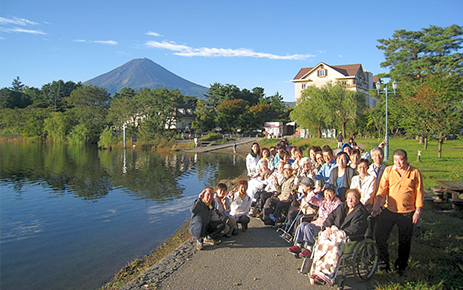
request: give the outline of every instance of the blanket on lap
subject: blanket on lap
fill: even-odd
[[[328,235],[326,231],[320,232],[317,244],[314,250],[313,260],[311,270],[309,274],[310,283],[313,285],[317,282],[324,282],[330,286],[334,284],[336,277],[336,273],[339,260],[343,253],[345,244],[347,240],[347,235],[343,230],[339,230],[336,226],[332,226],[331,229],[332,230],[331,235]]]

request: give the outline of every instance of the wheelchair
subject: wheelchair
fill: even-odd
[[[347,268],[351,268],[355,277],[363,281],[371,280],[378,266],[379,260],[379,253],[375,241],[370,237],[364,235],[363,239],[352,241],[348,240],[343,246],[343,253],[339,259],[336,267],[334,279],[338,289],[344,289],[345,276]],[[300,273],[305,275],[310,272],[310,267],[308,270],[308,260],[313,261],[314,252],[313,251],[311,257],[304,258],[301,268]],[[368,227],[370,230],[366,232],[371,232],[371,219],[368,217]],[[319,239],[316,239],[313,249],[315,250]],[[341,273],[341,277],[337,276]]]

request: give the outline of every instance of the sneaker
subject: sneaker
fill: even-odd
[[[204,237],[203,244],[212,244],[210,245],[220,244],[221,242],[221,240],[217,240],[209,237],[206,237],[205,239]]]
[[[302,257],[310,257],[312,253],[311,252],[310,250],[306,249],[300,253],[299,256]]]
[[[203,243],[199,241],[196,241],[196,246],[197,250],[202,250],[203,248]]]
[[[287,249],[289,252],[294,253],[300,253],[301,251],[301,247],[297,245],[295,245]]]

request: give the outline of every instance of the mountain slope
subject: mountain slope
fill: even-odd
[[[204,100],[203,94],[207,92],[208,88],[196,84],[182,78],[171,72],[147,58],[142,59],[135,59],[130,61],[119,67],[101,75],[84,82],[84,84],[92,84],[106,89],[112,94],[119,91],[124,87],[129,87],[133,89],[137,89],[145,87],[152,89],[165,86],[168,89],[177,89],[184,94],[195,96]]]

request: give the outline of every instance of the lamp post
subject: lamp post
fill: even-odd
[[[384,153],[384,160],[387,161],[388,161],[389,152],[389,148],[388,129],[388,85],[385,86],[386,100],[386,122],[385,135],[385,139],[386,143]],[[378,92],[378,96],[381,92],[381,87],[382,85],[380,80],[377,81],[376,85]],[[396,90],[398,86],[398,83],[395,79],[392,85],[394,92],[394,94],[396,94]]]

